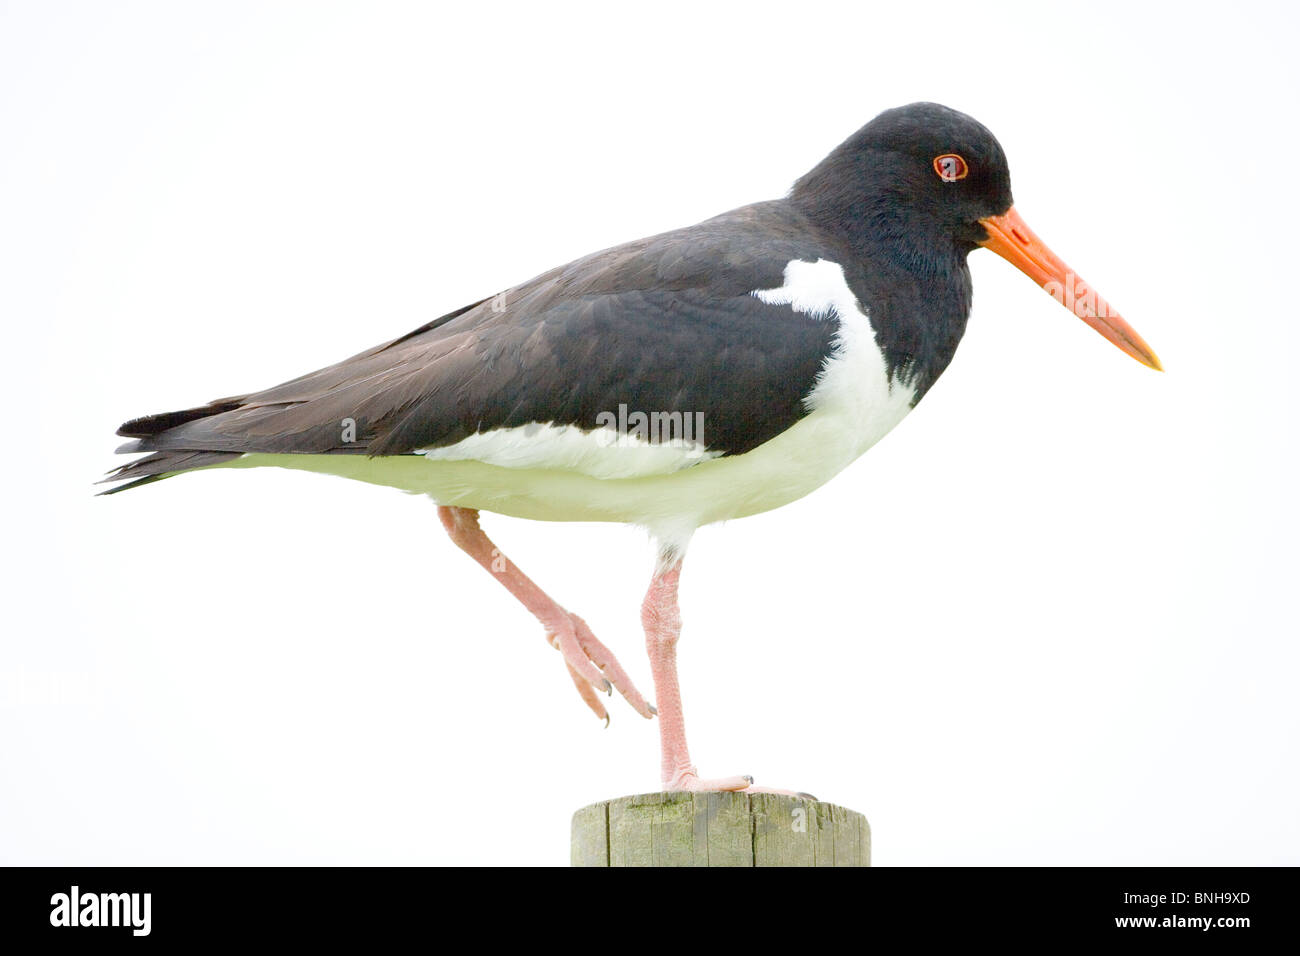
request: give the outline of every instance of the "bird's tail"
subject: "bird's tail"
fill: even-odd
[[[115,453],[122,454],[154,452],[108,472],[99,484],[127,482],[101,492],[100,495],[109,495],[164,479],[179,473],[218,465],[241,457],[241,452],[198,448],[158,448],[168,432],[180,426],[210,418],[241,407],[242,398],[226,398],[193,408],[144,416],[126,422],[118,428],[117,435],[134,439],[118,447]]]
[[[164,479],[182,472],[218,465],[241,457],[240,453],[230,452],[169,450],[156,452],[122,466],[108,473],[99,483],[128,482],[99,493],[109,495]],[[136,450],[128,446],[122,449],[126,451]]]

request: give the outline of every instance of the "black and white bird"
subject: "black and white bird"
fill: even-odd
[[[133,440],[118,451],[149,453],[110,474],[116,492],[196,469],[274,466],[330,474],[430,495],[452,540],[488,570],[540,620],[588,707],[608,720],[599,692],[617,689],[639,714],[660,720],[665,790],[752,788],[748,776],[701,779],[688,754],[676,668],[678,576],[691,534],[703,525],[774,509],[810,493],[850,464],[904,418],[948,366],[966,327],[972,297],[967,255],[983,245],[1013,263],[1123,351],[1152,368],[1161,368],[1151,348],[1033,234],[1013,207],[1007,161],[995,136],[972,118],[937,104],[919,103],[884,112],[837,147],[780,199],[748,205],[695,225],[594,253],[442,316],[394,340],[267,390],[128,421],[117,432]],[[479,527],[480,510],[538,520],[626,522],[649,530],[659,557],[642,609],[657,711],[579,616],[555,603],[496,548]]]

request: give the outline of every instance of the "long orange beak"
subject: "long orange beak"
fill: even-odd
[[[1143,364],[1157,370],[1163,370],[1161,364],[1153,351],[1136,331],[1041,241],[1012,206],[1004,215],[984,218],[979,221],[988,231],[988,238],[980,244],[998,254],[1030,277],[1075,314],[1117,347]]]

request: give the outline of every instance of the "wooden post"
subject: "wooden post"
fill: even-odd
[[[586,806],[572,816],[571,862],[572,866],[870,866],[870,830],[866,818],[860,813],[817,800],[771,794],[666,792],[623,797]]]

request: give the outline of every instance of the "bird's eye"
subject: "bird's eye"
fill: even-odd
[[[944,154],[933,158],[933,168],[940,179],[946,182],[953,182],[963,179],[968,175],[969,169],[967,163],[959,154]]]

